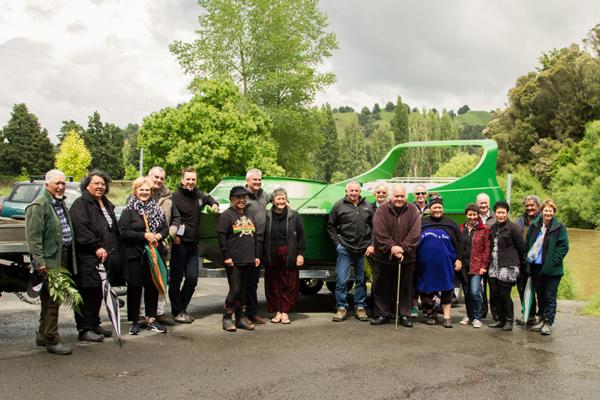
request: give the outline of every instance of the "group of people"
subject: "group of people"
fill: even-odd
[[[514,223],[508,220],[509,205],[503,201],[496,202],[491,213],[489,196],[482,194],[465,208],[466,222],[458,227],[445,213],[442,196],[427,193],[425,186],[415,187],[415,203],[408,203],[406,188],[400,184],[393,184],[389,198],[387,184],[376,185],[374,192],[376,202],[370,203],[362,196],[359,182],[346,184],[346,195],[333,205],[327,224],[327,231],[337,251],[335,300],[337,309],[332,321],[341,322],[348,317],[348,283],[354,271],[354,304],[358,320],[368,321],[365,275],[365,257],[372,259],[373,326],[392,321],[397,296],[401,326],[411,327],[419,297],[427,324],[438,324],[439,301],[443,315],[442,326],[453,327],[450,315],[453,289],[457,280],[461,282],[465,292],[467,315],[460,323],[480,328],[487,312],[487,285],[490,289],[490,310],[495,321],[489,326],[512,331],[514,315],[510,290],[516,284],[523,298],[527,279],[531,277],[537,300],[528,319],[517,323],[532,325],[532,330],[550,334],[556,311],[556,293],[563,271],[563,260],[568,250],[568,239],[565,227],[555,218],[556,206],[550,199],[542,203],[537,196],[528,196],[524,201],[526,212]],[[198,246],[201,212],[206,206],[214,213],[220,213],[218,201],[196,188],[197,176],[193,168],[183,169],[178,188],[172,193],[164,184],[166,172],[157,166],[133,182],[131,195],[119,218],[115,214],[115,207],[107,197],[112,180],[102,171],[93,170],[81,182],[81,195],[67,211],[64,201],[66,181],[63,171],[51,170],[45,175],[45,191],[26,208],[26,231],[32,265],[42,275],[50,268],[64,267],[71,272],[83,301],[81,313],[75,315],[80,341],[99,342],[113,334],[101,326],[99,315],[102,299],[100,270],[106,270],[111,285],[127,285],[127,318],[130,323],[129,334],[138,335],[143,328],[166,333],[165,326],[195,321],[187,309],[198,282],[199,262]],[[230,289],[224,303],[222,326],[225,331],[250,330],[269,321],[259,315],[257,292],[261,266],[265,265],[265,292],[268,311],[274,314],[271,323],[288,324],[299,293],[299,269],[303,266],[306,241],[302,222],[297,212],[290,207],[286,190],[279,187],[269,194],[262,189],[262,172],[252,168],[246,175],[246,185],[231,187],[229,207],[219,214],[216,230]],[[61,342],[58,330],[58,303],[53,301],[45,284],[40,294],[41,304],[40,323],[35,343],[56,354],[71,354],[72,348]],[[145,254],[147,246],[155,248],[164,261],[170,264],[168,293],[172,317],[167,314],[165,296],[161,296],[150,272],[150,258]]]
[[[60,170],[49,170],[45,177],[44,192],[26,208],[26,226],[28,246],[32,264],[38,273],[45,275],[48,269],[63,267],[71,273],[83,301],[80,313],[74,314],[80,341],[99,342],[114,333],[101,326],[99,316],[102,299],[101,270],[113,286],[127,286],[127,318],[130,322],[129,335],[137,335],[144,329],[166,333],[165,326],[192,323],[194,319],[187,310],[198,281],[200,259],[198,253],[201,210],[207,206],[214,213],[219,213],[219,203],[196,187],[197,175],[193,167],[182,170],[179,187],[172,193],[165,185],[166,172],[162,167],[152,167],[147,176],[137,178],[132,184],[132,192],[119,218],[115,214],[115,207],[108,198],[111,180],[103,171],[93,170],[80,182],[81,197],[77,198],[68,210],[65,204],[66,175]],[[232,189],[231,207],[220,215],[217,229],[223,250],[230,291],[225,302],[223,328],[230,331],[237,328],[253,329],[256,324],[265,324],[267,320],[258,315],[258,283],[263,249],[257,246],[266,238],[265,263],[273,266],[267,273],[267,296],[269,309],[277,313],[272,322],[290,323],[288,312],[295,304],[298,293],[298,272],[287,268],[288,263],[295,268],[303,264],[304,239],[303,228],[297,213],[287,207],[287,193],[283,189],[272,194],[274,207],[267,212],[266,207],[271,198],[261,190],[262,176],[261,170],[253,169],[247,172],[247,185]],[[58,304],[50,295],[45,284],[40,293],[41,307],[39,328],[36,334],[36,344],[55,354],[71,354],[72,348],[61,341],[58,330]],[[151,259],[146,253],[147,246],[155,248],[163,261],[169,263],[168,297],[171,311],[168,316],[166,296],[160,294],[152,276],[150,265]],[[249,237],[252,241],[251,249],[247,247]],[[231,316],[235,313],[236,318],[233,324]]]
[[[417,317],[417,305],[420,297],[425,323],[452,328],[451,309],[455,285],[459,281],[464,291],[467,314],[459,324],[481,328],[488,309],[487,286],[490,292],[489,306],[494,321],[487,326],[512,332],[514,321],[514,306],[511,295],[512,287],[517,285],[523,311],[531,309],[526,320],[516,319],[517,324],[531,325],[531,330],[550,336],[556,313],[558,285],[564,273],[563,261],[569,249],[567,229],[556,217],[556,204],[551,200],[542,201],[533,194],[524,199],[525,213],[514,223],[508,219],[510,207],[506,201],[497,201],[490,211],[490,197],[484,193],[478,194],[474,202],[464,208],[465,222],[459,226],[444,213],[444,200],[439,194],[431,193],[428,198],[426,186],[415,186],[414,203],[408,203],[406,187],[401,184],[393,184],[388,200],[388,186],[382,183],[374,187],[375,202],[371,204],[361,195],[361,185],[357,182],[349,182],[346,187],[346,195],[335,204],[329,216],[328,232],[337,249],[336,276],[336,311],[332,321],[339,322],[347,318],[348,303],[346,299],[350,274],[354,268],[354,302],[356,318],[367,322],[364,257],[372,259],[373,326],[385,324],[398,317],[398,322],[405,327],[413,327],[411,317]],[[526,296],[526,283],[530,277],[534,291],[530,296]],[[525,304],[527,298],[532,298],[532,306]],[[438,315],[440,308],[444,318],[440,322]]]

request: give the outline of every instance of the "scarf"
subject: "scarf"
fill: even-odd
[[[150,199],[146,202],[143,202],[132,195],[128,199],[125,209],[135,211],[139,216],[146,215],[148,222],[150,232],[155,233],[160,230],[161,225],[165,223],[165,214],[158,204],[154,199]]]
[[[539,254],[542,250],[544,238],[547,230],[547,227],[543,223],[541,228],[540,233],[527,254],[526,260],[530,263],[532,263],[538,258]]]

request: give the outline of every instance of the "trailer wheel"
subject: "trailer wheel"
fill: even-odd
[[[322,280],[314,278],[312,279],[301,279],[299,282],[299,290],[301,294],[306,295],[315,295],[320,291],[324,284]]]
[[[335,281],[327,281],[326,284],[326,286],[331,293],[335,293],[336,283]],[[349,280],[347,290],[351,290],[354,285],[354,281],[353,280]]]

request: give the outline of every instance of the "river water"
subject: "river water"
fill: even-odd
[[[571,269],[576,287],[576,299],[587,300],[595,294],[600,292],[600,231],[568,228],[570,248],[565,260],[566,267]]]

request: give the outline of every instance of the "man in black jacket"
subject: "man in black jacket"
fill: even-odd
[[[271,195],[262,189],[262,172],[258,169],[254,168],[247,171],[246,178],[246,189],[248,193],[246,202],[248,210],[254,215],[256,228],[256,239],[261,249],[264,237],[266,218],[266,206],[270,201]],[[247,317],[255,324],[266,324],[266,319],[258,315],[258,299],[257,292],[260,275],[260,268],[252,268],[248,278],[246,290]]]
[[[187,312],[187,307],[195,290],[198,281],[199,265],[198,246],[201,211],[205,205],[209,205],[213,212],[218,212],[218,204],[210,195],[206,195],[196,187],[197,177],[195,169],[191,168],[186,168],[182,171],[181,184],[175,192],[172,199],[175,206],[179,212],[181,219],[181,224],[178,229],[172,248],[171,253],[169,296],[171,303],[172,313],[176,322],[183,323],[190,323],[194,320]]]
[[[336,202],[329,216],[327,231],[336,248],[338,254],[336,264],[336,288],[335,292],[336,304],[336,313],[332,320],[337,323],[347,319],[347,285],[350,275],[351,266],[354,265],[355,279],[354,301],[356,309],[356,317],[362,321],[369,321],[365,308],[366,299],[364,265],[364,257],[372,255],[374,250],[372,243],[372,224],[374,212],[372,205],[360,196],[362,186],[354,181],[347,184],[345,197]]]

